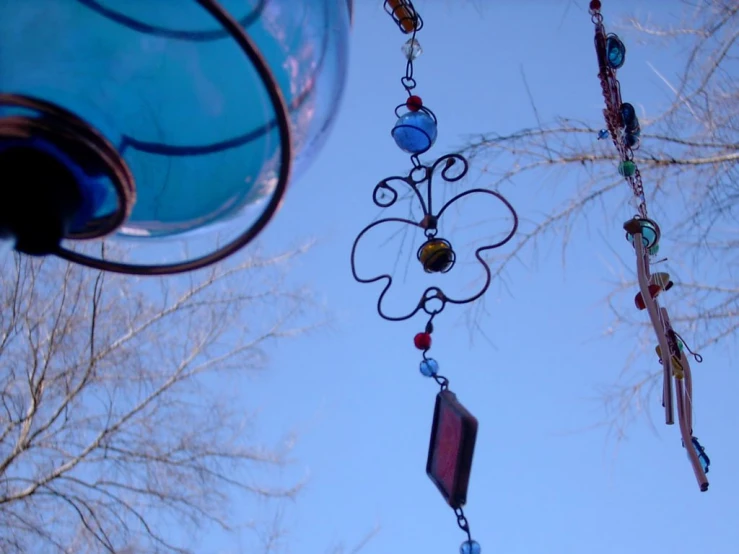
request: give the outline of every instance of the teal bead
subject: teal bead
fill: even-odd
[[[627,160],[620,163],[618,167],[618,173],[625,177],[630,177],[634,175],[636,171],[636,165],[633,161]]]
[[[655,225],[650,220],[640,220],[641,228],[642,244],[648,251],[650,255],[655,255],[658,251],[659,232]],[[632,234],[627,234],[628,241],[633,245],[634,243],[634,238]]]
[[[618,69],[624,65],[626,49],[624,45],[617,35],[612,34],[607,37],[606,44],[606,52],[609,66],[613,69]]]

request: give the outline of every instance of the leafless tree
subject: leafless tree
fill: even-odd
[[[303,248],[276,257],[256,254],[242,263],[221,266],[176,279],[140,280],[89,271],[57,260],[7,256],[0,277],[0,549],[3,553],[188,552],[197,529],[212,525],[228,530],[244,523],[234,521],[228,507],[235,496],[292,497],[302,485],[274,486],[257,477],[270,467],[285,463],[290,443],[269,447],[257,445],[244,387],[249,374],[265,366],[265,347],[307,331],[316,325],[315,316],[307,314],[310,293],[284,283],[285,265]]]
[[[628,45],[638,39],[657,46],[671,48],[682,64],[682,73],[675,82],[654,69],[672,95],[659,114],[641,114],[642,140],[635,157],[642,174],[650,210],[670,241],[667,268],[673,274],[676,285],[670,305],[674,326],[688,336],[697,337],[695,347],[704,348],[726,338],[736,338],[739,327],[739,288],[735,274],[739,241],[735,219],[739,196],[739,90],[736,79],[739,74],[739,4],[734,0],[697,0],[684,3],[681,19],[668,20],[664,10],[654,10],[663,19],[655,21],[631,18],[617,30]],[[574,228],[588,227],[589,218],[619,226],[629,215],[617,220],[629,195],[626,182],[616,172],[617,152],[609,140],[595,140],[604,123],[600,111],[594,111],[590,120],[584,121],[564,117],[507,135],[492,134],[472,139],[462,151],[486,167],[487,175],[494,175],[496,187],[503,187],[525,176],[553,179],[568,187],[563,200],[543,217],[522,226],[515,250],[494,262],[501,276],[511,264],[533,255],[539,242],[554,238],[568,244]],[[621,300],[637,289],[628,252],[623,257],[627,269],[608,301],[618,322],[629,329],[640,328],[645,339],[649,322]],[[633,408],[661,372],[657,371],[626,387],[616,401],[618,412]],[[613,31],[618,18],[611,8],[606,24]],[[628,90],[627,77],[620,75],[625,96]],[[593,79],[598,70],[593,53]]]

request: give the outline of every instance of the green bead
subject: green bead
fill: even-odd
[[[620,163],[618,167],[618,171],[622,176],[626,177],[630,177],[634,175],[636,171],[636,165],[633,161],[627,160]]]

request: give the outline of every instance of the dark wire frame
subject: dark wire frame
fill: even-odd
[[[293,148],[288,106],[276,80],[263,56],[237,20],[226,11],[217,0],[196,0],[224,29],[240,47],[261,78],[275,112],[275,125],[278,129],[280,144],[280,167],[277,184],[263,211],[252,225],[233,240],[215,251],[195,259],[169,264],[129,264],[92,257],[59,246],[53,254],[68,261],[103,271],[136,275],[169,275],[187,272],[203,268],[226,259],[250,243],[270,222],[280,207],[290,179],[293,157]],[[0,103],[34,109],[48,116],[59,125],[53,127],[57,133],[66,125],[67,139],[73,139],[84,146],[104,163],[118,195],[118,210],[103,224],[99,222],[84,234],[69,235],[64,239],[100,238],[123,225],[131,212],[135,195],[135,182],[120,153],[90,125],[69,112],[51,104],[36,99],[14,95],[0,95]],[[30,133],[39,123],[32,123],[30,118],[13,117],[0,119],[0,134],[4,128],[14,128],[15,132]],[[95,3],[87,0],[86,4]]]
[[[482,253],[501,247],[511,240],[518,228],[519,221],[517,213],[510,202],[498,192],[482,188],[472,188],[459,193],[442,205],[438,212],[434,212],[432,189],[433,175],[441,167],[440,177],[448,183],[460,181],[468,173],[469,163],[462,155],[456,153],[442,156],[429,166],[421,164],[413,168],[405,177],[395,176],[384,179],[377,184],[373,191],[373,201],[378,207],[388,208],[395,204],[399,198],[399,193],[389,182],[398,181],[410,187],[421,207],[424,217],[420,223],[406,218],[389,217],[375,221],[364,227],[354,240],[351,252],[351,267],[353,276],[359,283],[368,284],[383,280],[387,281],[377,301],[377,313],[384,319],[390,321],[402,321],[410,319],[422,310],[432,318],[441,312],[447,304],[462,305],[474,302],[485,294],[492,281],[492,272]],[[505,206],[512,216],[513,220],[512,228],[502,240],[475,249],[475,256],[485,271],[485,280],[480,289],[467,298],[455,299],[446,295],[441,288],[434,286],[429,287],[423,292],[417,305],[411,312],[398,316],[388,315],[383,308],[383,300],[393,284],[393,278],[389,273],[367,278],[359,276],[356,266],[356,256],[357,248],[363,236],[376,227],[386,223],[404,223],[424,230],[427,239],[437,235],[437,223],[446,210],[457,201],[473,194],[483,194],[495,197]],[[462,163],[462,168],[455,176],[449,173],[453,166]],[[381,197],[380,193],[389,193],[390,197],[386,200]],[[426,187],[425,196],[419,187],[425,183]],[[437,308],[430,304],[437,301]]]

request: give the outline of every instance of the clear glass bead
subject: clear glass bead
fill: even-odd
[[[420,363],[420,371],[424,376],[428,377],[432,377],[437,375],[439,368],[439,364],[433,358],[429,358],[424,360]]]
[[[419,42],[415,39],[412,38],[407,40],[402,47],[402,51],[405,57],[410,61],[412,61],[419,57],[423,52],[423,50]]]

